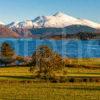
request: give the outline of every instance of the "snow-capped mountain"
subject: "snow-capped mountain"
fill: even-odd
[[[58,12],[53,15],[49,16],[39,16],[32,20],[28,20],[20,22],[13,22],[5,26],[7,27],[4,27],[9,29],[9,31],[15,32],[14,34],[16,33],[16,38],[17,37],[24,38],[22,37],[29,38],[61,38],[63,36],[65,38],[72,38],[85,39],[89,39],[100,38],[100,24],[98,23],[96,23],[92,21],[85,19],[76,18],[65,14],[61,12]],[[2,32],[2,27],[1,29],[1,33],[3,33],[2,37],[4,36],[5,38],[5,36],[4,32]],[[15,35],[13,36],[11,37],[14,37]]]
[[[83,19],[75,18],[71,16],[65,14],[61,12],[57,12],[56,14],[49,16],[40,16],[36,18],[33,20],[28,20],[21,22],[11,22],[13,23],[6,25],[10,28],[25,28],[29,29],[34,28],[63,28],[67,26],[74,25],[83,25],[98,29],[100,29],[100,24],[96,23],[86,19]]]
[[[31,20],[25,20],[27,21],[19,22],[13,22],[7,25],[9,28],[32,28],[33,26],[33,24]]]

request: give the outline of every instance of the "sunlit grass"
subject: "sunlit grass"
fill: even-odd
[[[99,100],[100,98],[100,82],[84,82],[86,83],[81,82],[77,83],[79,82],[68,83],[70,82],[60,83],[55,83],[45,82],[47,83],[41,82],[35,82],[33,78],[32,80],[32,72],[31,74],[29,70],[30,68],[28,67],[4,67],[0,68],[0,100]],[[100,69],[86,68],[79,67],[73,68],[67,67],[62,70],[63,71],[58,71],[56,74],[60,76],[61,75],[68,76],[72,76],[76,77],[77,76],[92,77],[96,76],[100,77]],[[86,62],[87,60],[85,59],[83,63],[80,58],[80,63],[78,64],[87,65],[94,65],[99,67],[99,63],[100,63],[98,59],[93,61],[94,60],[89,60],[87,64]],[[76,64],[77,61],[74,58],[73,64]],[[97,65],[96,63],[97,61]],[[28,81],[29,80],[31,81]]]
[[[5,79],[9,80],[12,79],[16,79],[14,80],[18,79],[16,80],[21,79],[31,79],[31,77],[33,74],[29,71],[30,69],[30,67],[5,67],[7,68],[4,67],[2,68],[0,68],[0,80]],[[91,69],[83,68],[72,68],[68,67],[70,68],[67,67],[65,68],[61,71],[56,72],[56,75],[59,76],[92,76],[90,77],[95,76],[100,76],[100,69],[93,69],[89,68]]]
[[[7,100],[17,100],[15,99],[20,100],[99,100],[100,96],[100,84],[98,83],[72,83],[74,84],[70,83],[12,83],[8,84],[10,83],[4,83],[6,84],[1,84],[0,87],[0,99]]]
[[[87,66],[91,66],[92,67],[93,66],[100,67],[100,58],[82,58],[76,59],[68,58],[68,63],[75,65],[80,65]]]
[[[25,76],[30,75],[31,75],[31,74],[29,70],[31,68],[27,67],[2,67],[4,68],[0,68],[0,73],[1,77],[3,75],[7,76],[5,75],[16,76],[24,76],[25,74]]]

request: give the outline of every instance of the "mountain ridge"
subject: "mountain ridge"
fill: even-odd
[[[82,37],[84,33],[86,38],[86,34],[85,33],[88,33],[91,38],[90,34],[91,36],[92,34],[92,37],[100,33],[100,24],[94,22],[86,19],[81,19],[70,16],[61,12],[58,12],[54,14],[50,16],[39,16],[32,20],[28,20],[20,22],[13,22],[9,24],[5,25],[1,22],[1,26],[3,26],[4,30],[8,30],[6,31],[2,31],[2,28],[0,28],[0,37],[9,37],[26,38],[44,38],[42,37],[48,38],[52,36],[73,35],[74,33],[74,36],[81,33]]]
[[[7,25],[9,28],[29,28],[27,29],[34,28],[43,28],[46,27],[44,28],[49,27],[62,28],[67,26],[74,25],[84,25],[94,28],[100,29],[100,24],[86,19],[81,19],[70,16],[61,12],[58,12],[54,14],[49,16],[39,16],[32,20],[28,20],[20,22],[14,22]]]

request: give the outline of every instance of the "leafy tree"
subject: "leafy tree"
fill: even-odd
[[[39,46],[35,52],[33,53],[32,58],[32,63],[31,63],[33,67],[31,67],[30,71],[32,71],[33,73],[34,69],[34,65],[36,69],[36,67],[37,67],[39,71],[38,70],[38,75],[42,76],[41,75],[48,77],[46,76],[51,76],[52,72],[53,71],[61,69],[63,66],[63,64],[61,56],[54,52],[47,46]]]
[[[0,57],[0,62],[1,64],[5,64],[6,67],[8,63],[9,64],[13,62],[14,61],[14,57],[15,53],[12,48],[10,44],[6,42],[2,43],[2,44],[0,52],[1,56]]]

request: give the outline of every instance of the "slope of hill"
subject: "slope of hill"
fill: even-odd
[[[0,37],[12,37],[17,38],[21,36],[19,35],[17,35],[19,34],[6,27],[2,25],[0,25]]]

